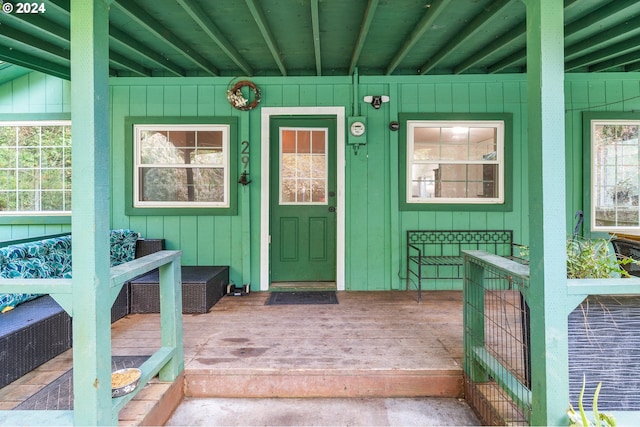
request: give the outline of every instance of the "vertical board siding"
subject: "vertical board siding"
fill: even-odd
[[[346,290],[370,290],[403,289],[406,284],[406,231],[412,229],[513,229],[515,242],[528,244],[528,138],[525,76],[462,76],[387,77],[362,77],[358,90],[360,99],[354,100],[352,85],[321,77],[254,78],[262,92],[261,106],[277,107],[308,106],[344,106],[347,115],[364,115],[367,119],[367,144],[355,154],[351,146],[345,147],[346,243]],[[133,228],[145,237],[166,239],[167,249],[182,249],[184,265],[230,265],[232,282],[242,284],[248,276],[254,289],[258,288],[260,251],[260,186],[262,172],[260,162],[260,107],[253,111],[243,112],[233,109],[226,100],[229,79],[217,78],[113,79],[110,90],[112,138],[111,186],[112,228]],[[238,141],[249,141],[251,185],[239,189],[238,216],[125,216],[124,119],[129,116],[238,116]],[[397,133],[389,132],[388,125],[398,114],[413,112],[467,113],[474,112],[507,112],[513,114],[513,210],[509,212],[424,211],[399,211],[397,182],[399,178]],[[588,201],[583,201],[582,150],[582,111],[640,111],[640,73],[567,75],[565,83],[566,114],[567,214],[568,233],[573,230],[575,210],[588,208]],[[0,86],[0,114],[70,112],[70,82],[32,72]],[[5,240],[70,231],[69,224],[19,224],[0,224],[0,240]],[[391,102],[377,110],[362,101],[364,95],[392,95]],[[427,289],[460,289],[460,282],[444,281],[438,284],[428,282]],[[243,259],[243,253],[251,254],[250,263]],[[249,264],[251,273],[242,271]]]
[[[0,120],[11,120],[13,114],[19,114],[23,120],[25,114],[60,113],[70,113],[70,82],[36,72],[32,72],[0,85]],[[17,239],[70,232],[71,225],[67,223],[56,224],[55,219],[49,220],[47,224],[29,224],[28,220],[23,222],[14,217],[11,223],[0,224],[0,241]]]
[[[577,210],[590,210],[590,200],[583,200],[583,186],[591,184],[583,180],[582,152],[583,154],[582,113],[586,111],[631,112],[640,110],[640,73],[598,73],[589,75],[579,74],[567,76],[565,84],[565,128],[567,175],[567,233],[571,233],[576,223],[574,215]]]

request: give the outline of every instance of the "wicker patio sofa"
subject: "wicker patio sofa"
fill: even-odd
[[[8,384],[71,347],[72,339],[71,318],[49,295],[17,294],[0,294],[0,322],[0,388]],[[12,245],[0,248],[0,278],[71,278],[71,235],[66,235]],[[130,230],[111,230],[110,235],[110,261],[112,266],[133,260],[137,255],[142,256],[160,249],[155,247],[157,240],[149,240],[139,239],[138,233]],[[111,309],[112,323],[129,313],[129,283],[122,288]]]

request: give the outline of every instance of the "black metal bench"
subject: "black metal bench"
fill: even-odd
[[[480,250],[511,258],[513,257],[513,230],[408,230],[407,235],[407,290],[409,289],[411,281],[415,279],[418,292],[418,301],[421,301],[422,280],[463,279],[463,259],[462,250]]]

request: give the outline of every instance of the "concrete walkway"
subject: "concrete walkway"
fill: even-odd
[[[267,398],[245,399],[223,398],[185,398],[176,411],[166,424],[168,426],[332,426],[477,426],[481,425],[471,409],[463,400],[452,398],[349,398],[345,399],[333,398],[291,398],[287,399]]]

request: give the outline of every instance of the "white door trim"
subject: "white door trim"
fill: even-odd
[[[269,195],[270,175],[269,158],[270,148],[269,144],[271,115],[294,116],[301,115],[310,116],[314,115],[335,116],[337,129],[336,151],[336,176],[337,182],[336,227],[336,284],[337,290],[345,290],[345,202],[345,136],[344,132],[345,126],[345,107],[262,107],[261,112],[261,195],[260,210],[261,214],[260,227],[260,291],[268,291],[270,282],[270,241],[269,230],[270,212]]]

